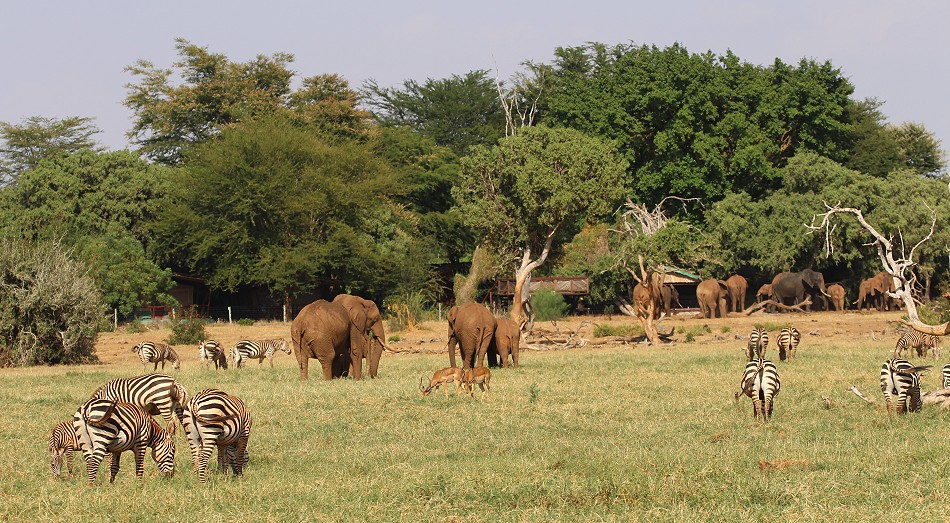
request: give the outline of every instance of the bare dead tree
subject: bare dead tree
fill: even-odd
[[[634,289],[632,305],[622,299],[618,299],[620,312],[635,317],[640,321],[648,340],[652,343],[659,344],[661,339],[654,321],[661,296],[663,274],[655,267],[651,267],[645,261],[643,253],[636,253],[637,264],[631,268],[632,254],[621,250],[616,262],[639,284]],[[660,201],[652,210],[642,203],[635,203],[629,200],[625,203],[625,210],[621,216],[620,228],[610,230],[620,235],[631,243],[639,236],[652,236],[667,225],[669,219],[663,209],[664,204],[669,200],[676,200],[682,203],[699,200],[695,198],[684,198],[669,196]]]
[[[839,214],[853,215],[860,225],[875,238],[872,244],[875,246],[884,270],[892,277],[896,290],[887,294],[891,297],[901,300],[905,306],[909,320],[900,320],[906,325],[922,333],[941,336],[950,333],[950,322],[939,325],[931,325],[921,322],[917,309],[917,302],[914,298],[914,288],[917,282],[913,269],[917,265],[914,259],[915,251],[933,236],[936,224],[936,210],[925,204],[931,215],[931,226],[926,236],[914,244],[908,251],[902,234],[898,233],[898,240],[895,244],[893,237],[886,237],[868,222],[859,208],[841,207],[840,203],[832,206],[825,203],[826,212],[814,216],[811,224],[806,224],[807,228],[813,232],[825,232],[825,246],[828,253],[833,252],[832,236],[834,229],[833,218]]]
[[[505,89],[496,65],[496,74],[495,83],[506,118],[506,136],[514,136],[520,128],[533,126],[536,117],[540,98],[542,94],[544,81],[543,70],[540,70],[534,93],[529,93],[531,83],[523,73],[516,74],[514,82],[514,86],[509,89]]]

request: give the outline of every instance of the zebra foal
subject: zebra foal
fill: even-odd
[[[769,341],[768,334],[766,330],[759,328],[755,328],[750,334],[746,350],[747,361],[752,361],[764,357]]]
[[[48,442],[48,446],[50,453],[50,465],[53,476],[58,478],[61,477],[62,466],[65,461],[68,470],[69,476],[73,476],[73,452],[81,450],[77,439],[72,420],[68,420],[60,423],[54,428],[49,437]]]
[[[147,342],[143,342],[133,347],[132,352],[138,354],[143,364],[143,372],[147,371],[147,363],[151,362],[154,363],[152,371],[156,371],[160,362],[164,371],[165,361],[171,361],[173,370],[180,370],[180,360],[176,352],[169,346],[163,343]]]
[[[133,450],[135,462],[135,475],[140,480],[144,474],[144,460],[147,446],[152,448],[152,456],[162,473],[170,478],[174,473],[174,461],[175,447],[173,439],[147,412],[137,405],[101,399],[90,399],[75,412],[72,423],[80,447],[86,462],[88,484],[93,485],[100,465],[107,453],[111,455],[110,476],[110,483],[115,481],[119,468],[121,452]]]
[[[223,469],[230,465],[235,475],[242,475],[248,458],[247,447],[252,424],[251,416],[242,400],[219,389],[206,389],[196,394],[189,402],[184,409],[183,423],[191,450],[194,471],[202,483],[206,482],[207,466],[214,448],[218,448],[218,465]]]

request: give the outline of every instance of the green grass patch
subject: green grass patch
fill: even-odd
[[[791,326],[791,323],[787,322],[767,322],[761,322],[755,323],[754,327],[758,329],[763,329],[769,332],[778,332],[782,330]]]
[[[492,521],[944,521],[950,518],[950,477],[947,472],[947,412],[927,407],[918,415],[887,416],[878,392],[879,369],[887,349],[864,342],[832,343],[809,339],[793,362],[777,362],[783,385],[770,424],[754,422],[748,399],[736,405],[732,399],[746,361],[733,346],[613,347],[523,353],[521,369],[492,369],[492,395],[484,401],[440,393],[424,398],[418,392],[418,378],[446,365],[447,355],[384,355],[377,380],[299,381],[294,358],[276,358],[274,369],[257,367],[215,372],[187,360],[175,375],[191,394],[212,385],[242,397],[255,418],[249,447],[251,460],[243,479],[216,473],[202,486],[193,475],[186,441],[178,436],[177,474],[169,480],[158,477],[155,464],[147,457],[144,481],[134,480],[132,456],[124,454],[116,484],[108,484],[108,469],[101,469],[96,486],[86,487],[82,458],[76,456],[76,476],[58,481],[50,478],[46,440],[56,422],[69,418],[95,387],[114,377],[139,374],[140,364],[0,370],[0,402],[6,412],[0,423],[0,521],[78,520],[167,521]],[[847,391],[851,384],[878,402],[869,406]],[[924,389],[936,388],[940,373],[925,375]],[[826,411],[820,397],[830,397],[835,407]]]
[[[642,325],[638,324],[597,324],[594,329],[594,337],[605,337],[614,336],[635,337],[645,334]]]

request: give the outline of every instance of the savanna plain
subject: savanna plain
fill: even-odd
[[[523,351],[520,369],[492,369],[491,396],[420,395],[419,378],[447,365],[444,323],[433,321],[400,336],[381,362],[379,379],[300,382],[294,357],[278,352],[273,369],[253,362],[241,370],[216,371],[199,366],[196,346],[176,346],[183,360],[181,372],[165,368],[192,393],[208,387],[219,387],[244,399],[253,416],[249,464],[242,478],[216,473],[203,485],[194,477],[186,441],[178,432],[175,477],[163,479],[148,457],[144,481],[135,480],[132,456],[126,452],[116,483],[109,485],[107,466],[102,466],[95,486],[87,487],[81,454],[74,456],[74,476],[57,480],[50,475],[47,436],[57,422],[69,418],[97,386],[114,377],[140,375],[142,367],[130,349],[137,341],[167,339],[168,330],[104,333],[96,346],[102,365],[0,370],[0,520],[5,521],[630,521],[950,521],[950,449],[947,412],[926,405],[922,413],[898,417],[885,412],[879,386],[879,370],[897,338],[890,324],[900,313],[825,313],[708,319],[679,317],[661,322],[661,331],[676,330],[676,343],[660,346],[615,343],[562,350]],[[744,366],[743,339],[755,324],[765,325],[773,339],[768,356],[777,363],[782,382],[772,422],[753,421],[751,401],[733,399]],[[206,332],[229,347],[239,339],[289,335],[289,323],[267,323],[250,326],[214,324]],[[583,317],[537,327],[551,337],[574,331],[591,340],[595,326],[631,324],[631,318]],[[779,363],[774,341],[779,329],[789,323],[802,331],[802,344],[794,361]],[[938,389],[941,360],[924,379],[923,390]],[[847,390],[853,384],[876,403],[867,404]]]

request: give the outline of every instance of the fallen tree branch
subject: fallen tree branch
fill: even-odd
[[[856,387],[850,385],[849,390],[849,391],[853,393],[863,400],[867,403],[870,404],[874,404],[875,402],[860,392]]]
[[[767,306],[771,305],[784,310],[801,312],[803,313],[808,312],[801,308],[812,304],[811,297],[805,298],[805,300],[798,304],[793,306],[788,306],[770,299],[751,306],[743,311],[743,314],[747,316]]]

